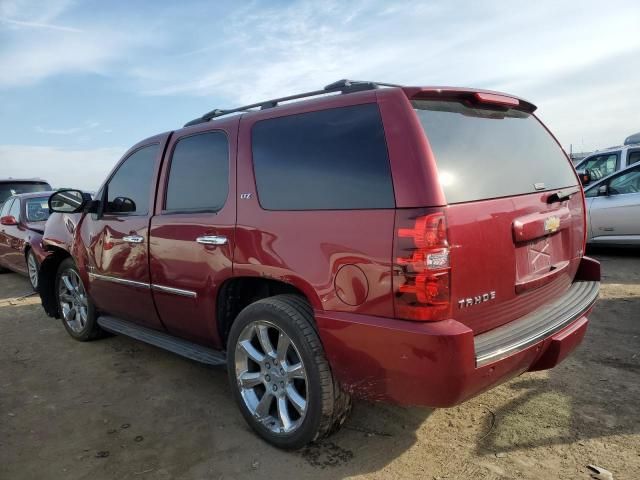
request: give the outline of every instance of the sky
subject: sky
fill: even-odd
[[[225,108],[319,88],[341,78],[418,85],[441,85],[474,87],[509,92],[537,104],[539,116],[556,135],[566,151],[588,151],[622,143],[625,137],[640,130],[640,1],[628,1],[430,1],[338,0],[308,1],[208,1],[0,0],[0,177],[42,177],[54,185],[96,190],[121,155],[132,145],[149,136],[181,127],[184,123],[214,108]]]

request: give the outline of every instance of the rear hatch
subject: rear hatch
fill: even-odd
[[[439,178],[448,204],[446,208],[447,236],[450,249],[450,288],[451,316],[469,327],[478,334],[519,318],[561,295],[568,289],[575,275],[584,246],[584,204],[577,178],[570,162],[554,138],[532,113],[503,105],[472,103],[464,100],[448,101],[424,99],[411,101],[425,132],[438,167]]]

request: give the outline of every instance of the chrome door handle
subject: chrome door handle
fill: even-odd
[[[201,236],[196,239],[197,243],[208,245],[227,245],[228,241],[227,237],[223,236],[218,236],[212,235],[214,236]]]
[[[138,244],[142,243],[144,241],[144,237],[137,235],[129,235],[129,236],[122,237],[124,241],[129,243]]]

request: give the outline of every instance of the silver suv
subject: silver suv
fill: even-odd
[[[624,145],[609,148],[595,152],[574,166],[579,173],[584,184],[588,184],[599,180],[640,161],[640,135],[636,134],[627,138]]]

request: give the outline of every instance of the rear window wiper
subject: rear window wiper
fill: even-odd
[[[580,187],[575,187],[570,189],[562,190],[555,192],[547,197],[547,203],[552,203],[561,202],[570,199],[572,195],[580,191]]]

